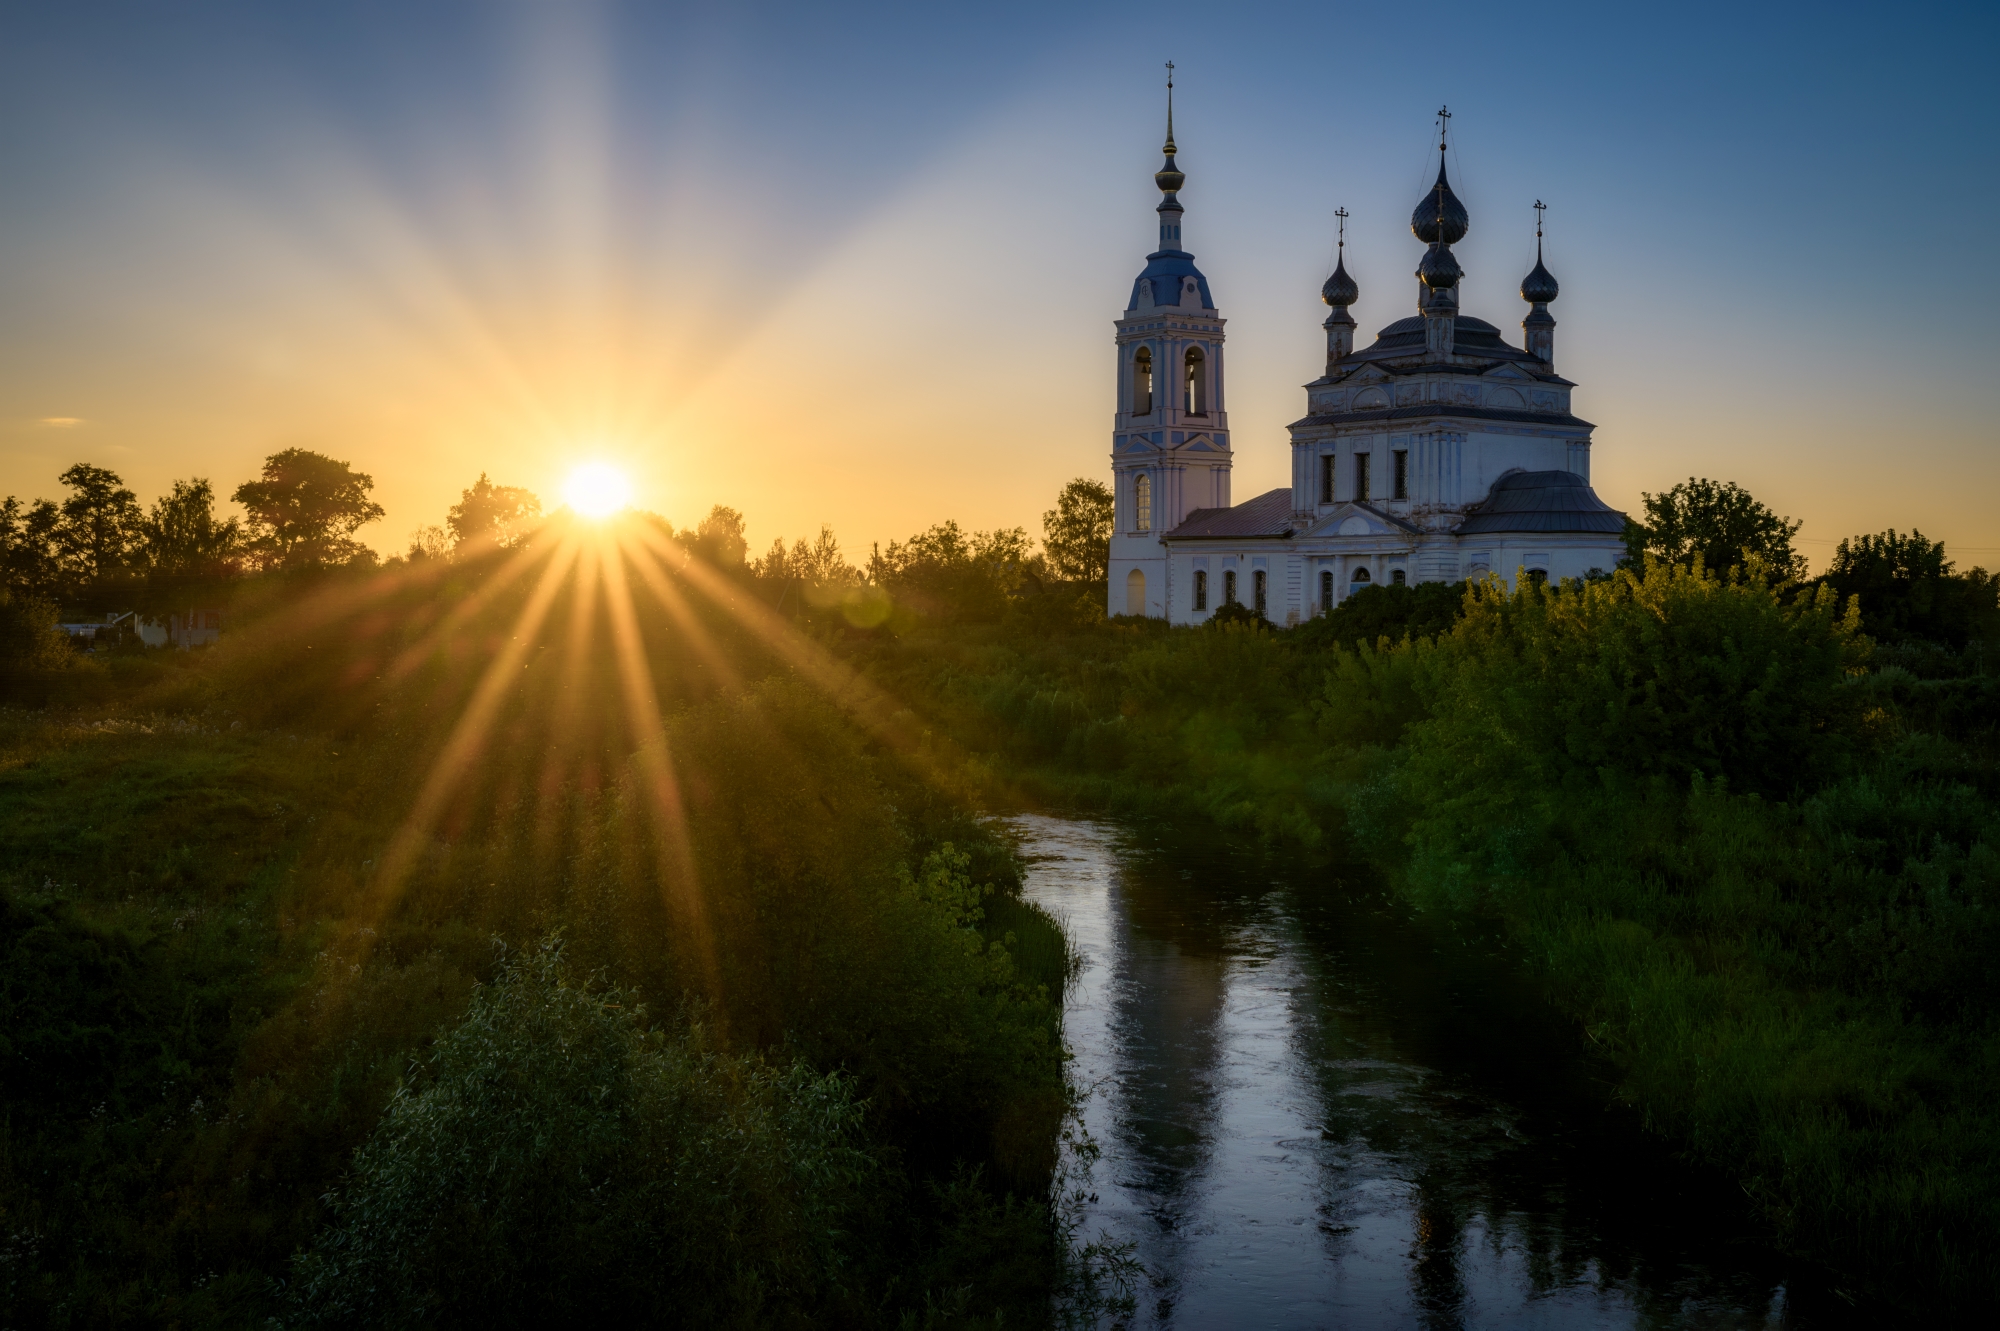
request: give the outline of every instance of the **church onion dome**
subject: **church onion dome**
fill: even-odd
[[[1354,304],[1358,299],[1358,285],[1345,269],[1343,256],[1338,262],[1335,270],[1322,287],[1322,299],[1328,306],[1345,307]]]
[[[1463,239],[1469,228],[1469,214],[1449,187],[1444,163],[1441,159],[1437,182],[1413,211],[1411,225],[1417,238],[1431,245],[1439,244],[1441,231],[1444,245],[1456,244]]]
[[[1171,143],[1169,143],[1164,167],[1155,174],[1156,185],[1163,193],[1170,194],[1176,193],[1185,184],[1185,176],[1176,166]]]
[[[1463,271],[1448,245],[1432,243],[1420,263],[1415,274],[1426,287],[1434,291],[1449,289],[1457,285],[1463,275]]]
[[[1602,502],[1581,476],[1569,471],[1515,472],[1502,476],[1492,487],[1487,498],[1457,528],[1458,536],[1499,533],[1589,533],[1618,534],[1624,531],[1625,515]]]
[[[1559,293],[1559,286],[1556,280],[1545,267],[1538,244],[1537,264],[1523,280],[1520,290],[1522,300],[1541,305],[1555,300]]]

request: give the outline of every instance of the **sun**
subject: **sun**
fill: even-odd
[[[589,518],[601,520],[629,506],[631,492],[629,480],[621,470],[603,462],[590,462],[579,466],[571,472],[564,485],[563,498],[576,513]]]

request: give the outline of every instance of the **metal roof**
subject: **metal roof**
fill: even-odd
[[[1518,532],[1527,533],[1590,533],[1623,534],[1626,515],[1605,505],[1581,477],[1569,471],[1514,472],[1495,482],[1487,499],[1456,528],[1457,535]]]
[[[1292,513],[1292,490],[1280,487],[1232,507],[1197,509],[1190,512],[1180,525],[1165,534],[1165,539],[1210,539],[1251,537],[1284,538],[1293,534]]]

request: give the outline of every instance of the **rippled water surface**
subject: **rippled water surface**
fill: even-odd
[[[1146,1268],[1138,1325],[1163,1327],[1826,1328],[1845,1320],[1759,1243],[1754,1225],[1719,1179],[1677,1167],[1608,1102],[1573,1032],[1526,991],[1489,944],[1417,928],[1334,868],[1255,852],[1206,835],[1035,816],[1015,820],[1032,861],[1026,894],[1064,917],[1087,960],[1066,1007],[1066,1033],[1088,1096],[1084,1120],[1100,1151],[1086,1231],[1133,1241]]]

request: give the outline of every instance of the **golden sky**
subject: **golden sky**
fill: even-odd
[[[888,8],[868,23],[798,32],[707,12],[523,4],[441,10],[407,32],[395,6],[364,6],[314,27],[228,24],[230,5],[184,31],[17,20],[0,168],[22,186],[0,210],[0,493],[55,494],[55,473],[77,459],[115,468],[147,500],[180,476],[207,475],[225,495],[277,447],[312,446],[371,473],[389,517],[361,534],[386,553],[442,514],[479,472],[552,498],[578,461],[607,458],[631,469],[639,503],[687,523],[718,501],[745,511],[756,546],[832,523],[851,552],[948,518],[1030,528],[1068,477],[1105,475],[1112,398],[1111,328],[1153,238],[1160,112],[1156,53],[1104,11],[1023,10],[1018,31]],[[1959,242],[1909,188],[1952,144],[1908,147],[1894,118],[1949,112],[1920,69],[1904,82],[1919,106],[1825,122],[1793,153],[1742,137],[1771,104],[1841,107],[1842,72],[1885,57],[1865,36],[1761,65],[1772,88],[1735,83],[1761,49],[1715,54],[1691,34],[1565,28],[1547,97],[1523,98],[1503,24],[1420,82],[1388,69],[1350,68],[1338,99],[1269,15],[1176,47],[1188,240],[1230,325],[1227,367],[1239,500],[1288,482],[1286,431],[1320,366],[1331,209],[1347,205],[1363,336],[1414,310],[1408,210],[1427,183],[1429,129],[1441,87],[1454,105],[1456,183],[1472,214],[1463,307],[1517,337],[1536,197],[1548,200],[1559,369],[1578,383],[1577,413],[1596,422],[1595,485],[1618,508],[1693,474],[1734,480],[1806,524],[1804,550],[1820,564],[1838,536],[1896,525],[1947,540],[1966,562],[2000,563],[1990,275],[1952,291],[1931,274]],[[1668,45],[1638,70],[1600,69],[1606,54],[1651,36]],[[1844,205],[1860,192],[1886,200],[1872,214]],[[1985,144],[1992,117],[1952,131]],[[1696,105],[1682,76],[1709,81]]]

